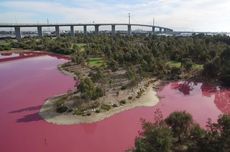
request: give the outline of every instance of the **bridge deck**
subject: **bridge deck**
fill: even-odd
[[[10,27],[39,27],[37,26],[46,27],[61,26],[113,26],[111,25],[120,26],[129,26],[127,25],[136,26],[149,27],[153,28],[152,27],[165,29],[172,30],[172,29],[165,27],[157,26],[142,24],[135,24],[119,23],[98,23],[92,24],[94,23],[86,24],[75,24],[71,23],[69,24],[0,24],[1,29],[2,28],[5,27],[3,28]]]

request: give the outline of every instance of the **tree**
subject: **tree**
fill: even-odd
[[[224,50],[220,57],[221,59],[221,64],[219,68],[220,68],[220,78],[223,83],[228,86],[230,86],[230,48],[228,48]]]
[[[205,64],[203,72],[205,76],[209,76],[209,77],[217,79],[222,81],[224,85],[229,86],[230,86],[230,48],[226,48],[221,54],[221,55],[215,58],[211,61]]]
[[[108,66],[113,72],[117,70],[118,70],[119,65],[118,62],[113,59],[108,61]]]
[[[135,140],[135,149],[132,150],[135,152],[169,152],[173,145],[173,138],[171,130],[166,126],[160,126],[145,122],[143,124],[143,128],[144,130],[142,134]]]
[[[230,152],[230,115],[224,115],[220,116],[216,123],[208,122],[206,129],[201,128],[198,124],[193,123],[191,115],[185,112],[174,112],[169,115],[166,119],[158,121],[154,123],[143,121],[142,131],[136,139],[135,142],[135,148],[132,150],[135,152],[153,152],[157,151],[176,152],[180,151],[187,152]],[[181,138],[183,134],[181,141],[175,140],[181,136]]]
[[[188,71],[191,70],[193,63],[191,59],[185,58],[186,59],[182,59],[181,66],[182,67],[186,70]]]
[[[86,79],[81,79],[80,82],[79,89],[81,93],[81,97],[87,99],[87,100],[92,99],[90,100],[95,100],[100,97],[104,95],[104,90],[103,92],[102,88],[97,87],[92,81],[90,78],[84,78]]]
[[[228,115],[225,115],[221,116],[218,120],[218,124],[219,132],[221,137],[220,138],[221,147],[223,152],[225,152],[230,151],[230,116]]]
[[[176,137],[177,137],[179,142],[181,142],[184,135],[185,136],[186,136],[190,130],[193,123],[193,121],[192,117],[188,112],[187,114],[184,110],[184,112],[175,112],[169,115],[169,117],[165,120],[168,125],[172,128],[172,131]]]
[[[216,58],[213,60],[208,62],[204,65],[203,74],[205,76],[211,78],[215,78],[219,75],[219,71],[218,73],[220,66],[220,58]]]

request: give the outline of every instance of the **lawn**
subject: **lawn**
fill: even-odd
[[[170,61],[166,63],[168,65],[172,68],[180,68],[181,66],[181,62],[174,61]],[[203,65],[201,64],[195,64],[195,62],[192,66],[192,69],[197,70],[202,70],[203,69]]]
[[[99,57],[94,57],[96,58],[89,58],[87,61],[88,66],[91,67],[100,67],[106,65],[106,63],[104,59]]]
[[[201,64],[193,64],[193,69],[198,70],[203,70],[203,65]]]
[[[165,64],[169,65],[169,67],[174,68],[180,68],[181,66],[181,62],[174,61],[170,61]]]

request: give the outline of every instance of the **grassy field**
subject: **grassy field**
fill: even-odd
[[[181,66],[181,62],[174,61],[170,61],[166,63],[168,65],[172,68],[180,68]],[[201,64],[193,64],[192,67],[192,69],[197,70],[202,70],[203,69],[203,65]]]
[[[181,62],[174,61],[170,61],[165,64],[169,65],[169,67],[174,68],[180,68],[181,66]]]
[[[104,59],[102,58],[89,58],[87,61],[88,66],[91,67],[101,67],[106,65],[106,63]]]
[[[193,67],[192,68],[196,70],[203,70],[203,65],[201,64],[193,64]]]

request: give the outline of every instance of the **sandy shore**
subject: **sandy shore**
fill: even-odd
[[[151,107],[157,104],[159,101],[156,91],[153,90],[153,84],[149,85],[145,92],[141,97],[134,100],[130,103],[128,103],[122,106],[117,107],[105,112],[97,113],[93,113],[92,115],[88,116],[82,116],[74,115],[71,113],[64,113],[60,114],[55,111],[55,102],[53,102],[55,98],[51,98],[46,101],[40,110],[39,115],[45,120],[50,123],[61,125],[81,124],[84,123],[93,123],[107,118],[124,111],[132,109],[138,107]]]
[[[123,105],[117,107],[113,107],[108,111],[103,111],[99,113],[92,112],[90,116],[73,115],[71,112],[67,113],[68,112],[62,113],[57,113],[56,110],[55,100],[61,96],[61,95],[47,99],[41,108],[39,113],[42,118],[46,121],[50,123],[61,125],[70,125],[75,124],[92,123],[97,122],[110,117],[121,112],[132,109],[138,107],[151,107],[155,105],[159,102],[159,99],[155,90],[153,88],[160,82],[154,81],[153,82],[149,84],[147,88],[143,89],[145,90],[143,94],[138,98],[134,98],[130,101]],[[129,90],[127,90],[122,92],[117,99],[113,98],[115,97],[110,96],[110,93],[99,100],[108,101],[112,101],[116,100],[121,101],[120,100],[128,97],[128,94]],[[68,75],[73,77],[77,77],[72,73],[70,72],[65,70],[60,64],[58,68],[63,74]],[[150,80],[156,80],[154,79],[149,79],[147,80],[143,80],[138,87],[136,87],[134,92],[137,92],[139,89],[144,87],[146,83]]]

